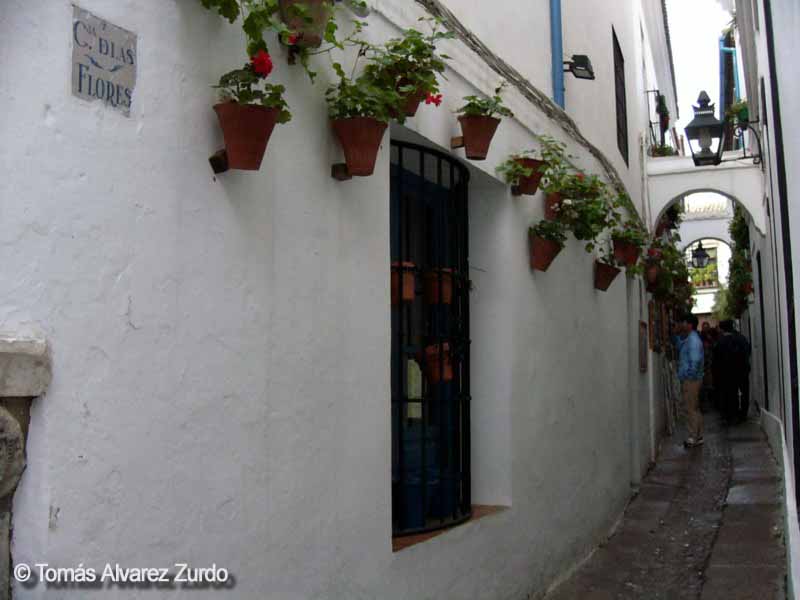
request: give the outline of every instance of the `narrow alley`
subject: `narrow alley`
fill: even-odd
[[[546,596],[547,600],[591,599],[595,600],[642,599],[760,600],[785,598],[786,560],[783,540],[782,485],[777,463],[756,418],[736,427],[724,428],[716,414],[706,414],[705,445],[688,450],[683,447],[684,432],[679,430],[663,441],[658,462],[649,472],[614,533],[571,577]]]

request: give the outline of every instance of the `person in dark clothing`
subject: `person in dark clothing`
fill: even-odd
[[[733,320],[726,320],[719,323],[722,334],[716,343],[713,350],[713,358],[714,382],[719,394],[723,418],[730,423],[746,421],[749,409],[750,344],[746,338],[735,330]]]

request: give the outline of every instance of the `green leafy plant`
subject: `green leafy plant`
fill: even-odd
[[[682,221],[683,211],[683,207],[681,202],[673,204],[666,210],[664,217],[667,221],[670,228],[673,229],[677,229]]]
[[[622,241],[634,245],[639,248],[643,248],[647,241],[648,235],[639,222],[633,219],[629,219],[620,225],[614,226],[611,233],[612,239]]]
[[[663,145],[659,144],[660,145],[650,146],[650,152],[651,156],[658,157],[674,156],[678,155],[678,151],[671,146],[666,144]]]
[[[750,237],[749,232],[749,225],[744,211],[738,204],[734,210],[734,216],[729,225],[729,230],[733,244],[731,258],[729,262],[729,275],[727,295],[727,308],[735,317],[739,317],[748,307],[748,297],[752,289],[753,282],[749,254]]]
[[[291,120],[291,114],[283,96],[285,89],[282,85],[265,83],[265,80],[272,68],[272,64],[268,54],[264,51],[260,51],[250,61],[241,68],[230,71],[222,76],[218,85],[213,86],[220,90],[220,101],[232,101],[242,104],[250,104],[279,109],[278,122],[285,123]]]
[[[563,248],[566,242],[567,237],[564,224],[555,221],[543,220],[530,227],[530,229],[535,235],[542,238],[556,243],[561,248]]]
[[[385,45],[378,47],[371,47],[369,55],[370,64],[365,70],[365,74],[386,87],[393,87],[405,95],[420,92],[435,94],[439,91],[438,76],[444,73],[448,56],[437,52],[436,45],[440,41],[454,38],[454,34],[440,29],[441,20],[423,17],[419,19],[430,26],[430,32],[426,34],[414,29],[405,29],[402,37],[390,39]]]
[[[335,48],[341,50],[348,46],[357,45],[361,43],[358,37],[364,26],[364,22],[354,21],[354,29],[349,35],[341,39],[337,37],[338,27],[335,14],[336,7],[332,0],[323,3],[331,11],[323,31],[323,39],[328,45],[315,50],[296,46],[298,34],[290,29],[281,17],[279,0],[199,0],[205,8],[216,12],[231,23],[235,23],[237,19],[242,18],[242,28],[247,41],[246,47],[248,55],[253,56],[261,50],[269,51],[264,35],[268,32],[276,33],[281,41],[292,48],[292,54],[298,56],[301,64],[313,82],[317,73],[310,68],[310,56],[328,53]],[[289,8],[290,15],[308,22],[313,21],[308,7],[301,3],[296,3]],[[365,0],[351,0],[351,5],[366,8]]]
[[[731,105],[726,111],[726,119],[730,122],[747,123],[749,120],[749,105],[747,99],[741,99]]]
[[[503,104],[501,95],[508,82],[503,81],[494,91],[494,95],[490,97],[472,95],[462,98],[467,103],[455,112],[468,116],[482,116],[491,117],[498,115],[508,117],[513,117],[513,113]]]
[[[567,154],[565,145],[549,136],[543,135],[539,137],[541,145],[541,155],[546,164],[544,172],[541,186],[544,191],[548,193],[555,193],[566,187],[566,178],[574,173],[569,161],[572,156]]]
[[[576,239],[586,242],[585,246],[586,252],[592,252],[596,246],[597,239],[602,232],[610,226],[612,218],[610,207],[604,195],[598,191],[598,185],[604,185],[594,176],[583,178],[584,181],[591,179],[597,180],[584,186],[590,193],[574,192],[567,197],[563,198],[557,209],[557,220],[567,226]]]
[[[394,117],[402,119],[399,111],[403,98],[395,88],[387,88],[381,85],[368,75],[362,75],[354,79],[348,77],[339,63],[334,63],[333,67],[339,78],[339,82],[329,86],[326,91],[326,100],[328,104],[329,118],[334,119],[343,119],[357,117],[368,117],[387,122]]]

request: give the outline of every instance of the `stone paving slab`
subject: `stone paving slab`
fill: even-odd
[[[664,441],[658,462],[643,481],[638,496],[631,501],[615,534],[586,561],[570,579],[546,596],[546,600],[625,600],[629,599],[666,600],[760,600],[785,599],[785,551],[782,540],[781,478],[763,433],[757,424],[749,423],[724,430],[715,414],[706,416],[705,446],[688,450],[682,448],[683,432]]]
[[[727,566],[715,565],[709,567],[706,573],[706,582],[703,589],[701,600],[786,600],[785,581],[785,570],[779,567],[771,567]]]
[[[731,505],[736,504],[780,504],[780,487],[778,483],[762,482],[752,482],[732,486],[729,491],[727,497],[727,504]]]

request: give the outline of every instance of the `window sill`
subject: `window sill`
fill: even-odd
[[[397,552],[439,536],[453,529],[488,516],[508,509],[510,507],[504,506],[480,505],[472,505],[472,516],[466,521],[453,526],[430,532],[415,535],[392,537],[392,548],[393,552]]]

